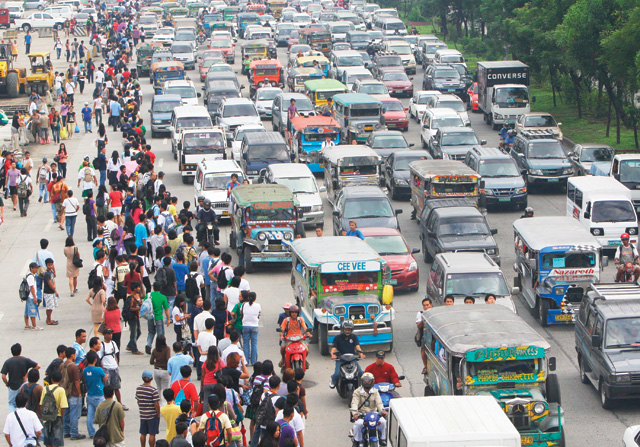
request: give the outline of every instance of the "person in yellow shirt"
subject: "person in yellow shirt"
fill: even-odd
[[[168,388],[163,391],[163,396],[167,403],[167,404],[160,408],[160,412],[166,423],[166,441],[169,442],[177,435],[176,428],[176,419],[182,412],[179,405],[175,405],[175,394],[173,390]]]
[[[40,403],[41,407],[49,390],[53,393],[58,411],[55,421],[44,421],[43,436],[44,434],[44,445],[48,447],[64,445],[63,419],[65,410],[69,407],[65,390],[60,384],[62,378],[62,374],[60,370],[54,369],[50,374],[49,378],[51,383],[44,388],[41,395]],[[43,420],[46,419],[43,412]]]
[[[178,202],[178,198],[174,196],[170,198],[170,203],[167,209],[170,213],[172,216],[174,220],[174,222],[179,222],[177,210],[176,205]]]

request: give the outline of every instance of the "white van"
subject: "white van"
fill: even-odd
[[[387,440],[389,446],[398,447],[466,447],[470,446],[521,447],[521,435],[493,396],[461,396],[441,396],[406,398],[398,398],[390,400],[390,412],[387,427]]]
[[[343,84],[347,86],[347,91],[351,92],[357,80],[365,80],[374,79],[372,74],[367,68],[363,67],[347,67],[343,69],[343,70],[339,79]]]
[[[227,152],[225,133],[221,128],[217,127],[211,128],[183,129],[181,140],[177,146],[179,169],[182,176],[182,181],[186,184],[195,177],[197,167],[199,162],[211,160],[221,160],[227,158],[226,150]]]
[[[189,80],[170,80],[164,82],[162,89],[162,94],[176,94],[181,96],[183,105],[198,106],[198,98],[201,98],[201,93],[197,92],[194,83]]]
[[[460,65],[467,66],[464,58],[459,51],[454,49],[443,48],[437,50],[434,57],[434,62],[438,64]]]
[[[169,129],[171,136],[172,151],[174,155],[174,159],[177,159],[177,147],[182,137],[182,132],[187,129],[206,128],[214,127],[209,113],[206,107],[202,106],[197,106],[185,105],[174,108]]]
[[[57,1],[57,5],[67,5],[73,8],[74,11],[79,11],[82,5],[81,1],[79,0],[62,0],[58,2]]]
[[[72,5],[57,4],[59,5],[47,7],[43,10],[43,13],[49,14],[55,18],[58,18],[71,20],[75,15]]]
[[[404,23],[401,19],[392,17],[384,17],[384,18],[380,20],[380,30],[385,36],[398,35],[406,35],[407,31],[406,27]]]
[[[198,164],[194,181],[194,205],[198,205],[198,197],[203,197],[210,200],[212,207],[219,218],[229,218],[229,201],[226,186],[231,179],[231,174],[237,174],[239,183],[243,182],[244,176],[241,168],[235,160],[203,160]]]
[[[604,248],[614,249],[621,244],[620,235],[624,233],[629,233],[631,243],[637,244],[638,236],[638,222],[631,196],[631,191],[612,177],[588,176],[568,178],[566,215],[577,219],[581,225],[588,229]]]

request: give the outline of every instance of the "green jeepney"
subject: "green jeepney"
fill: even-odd
[[[171,14],[172,19],[180,18],[184,18],[188,17],[189,13],[189,9],[182,7],[174,7],[176,8],[172,8],[168,9],[168,13]]]
[[[224,21],[222,13],[212,13],[210,14],[204,14],[202,20],[202,25],[208,37],[210,37],[210,33],[212,28],[212,24],[219,22],[225,23]]]
[[[307,81],[304,83],[305,93],[309,98],[315,107],[322,107],[326,105],[328,99],[333,97],[336,94],[344,93],[348,90],[345,85],[339,81],[334,79],[313,79]]]
[[[155,51],[160,48],[163,48],[163,44],[158,42],[154,42],[152,43],[142,44],[137,48],[136,53],[136,65],[137,71],[140,76],[149,76],[152,62],[152,58]]]
[[[242,68],[242,74],[249,72],[250,62],[256,60],[268,59],[268,49],[269,43],[265,40],[257,40],[253,41],[248,41],[242,44],[241,50]]]
[[[197,17],[200,10],[206,8],[207,4],[199,2],[192,2],[194,3],[189,3],[187,4],[188,12],[188,16],[191,17]]]
[[[237,6],[229,6],[222,8],[220,11],[222,12],[224,21],[235,21],[237,17],[237,16],[240,12],[240,8]]]
[[[425,396],[442,395],[487,395],[495,398],[520,434],[523,446],[545,447],[565,445],[564,434],[564,414],[560,404],[560,391],[557,375],[549,373],[555,370],[555,358],[548,356],[550,344],[523,320],[509,309],[500,305],[486,304],[482,306],[445,306],[433,308],[423,312],[423,338],[422,343],[427,355],[427,372],[424,376]]]

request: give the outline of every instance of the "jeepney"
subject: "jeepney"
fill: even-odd
[[[249,41],[242,44],[241,49],[241,57],[244,64],[245,60],[245,56],[248,56],[249,61],[259,60],[268,58],[267,54],[268,50],[268,42],[265,40],[258,40],[254,41]]]
[[[238,13],[236,18],[238,31],[240,37],[244,39],[244,34],[245,30],[248,25],[255,24],[260,25],[260,15],[256,13],[248,12],[243,13]]]
[[[187,184],[195,175],[198,163],[202,161],[226,159],[226,140],[224,131],[217,126],[212,128],[203,128],[183,130],[181,139],[177,146],[177,157],[182,178],[183,183]]]
[[[250,62],[249,69],[250,91],[250,97],[254,96],[256,90],[262,86],[267,86],[265,83],[267,79],[271,85],[269,86],[283,88],[284,86],[282,79],[282,65],[280,61],[276,59],[265,59],[261,60],[255,60]]]
[[[241,9],[237,6],[228,6],[223,8],[220,11],[222,12],[224,21],[235,21]]]
[[[309,80],[314,79],[322,79],[324,75],[320,69],[311,67],[300,67],[289,69],[287,75],[287,84],[291,92],[298,92],[303,93],[305,89],[304,83]]]
[[[327,100],[337,94],[344,93],[347,91],[346,86],[340,82],[334,79],[312,79],[314,80],[305,81],[304,85],[305,87],[305,93],[309,98],[316,108],[322,107],[327,104]]]
[[[334,117],[342,127],[341,141],[351,142],[355,141],[364,142],[372,132],[379,130],[386,130],[386,126],[382,125],[382,102],[368,94],[350,93],[333,95]]]
[[[267,3],[267,12],[273,15],[275,19],[279,19],[281,14],[281,12],[287,5],[287,1],[285,0],[268,0]]]
[[[264,15],[266,10],[266,5],[257,3],[253,3],[255,4],[248,4],[246,7],[246,12],[250,12],[255,13],[259,15]]]
[[[602,246],[589,230],[570,217],[539,217],[516,220],[513,225],[516,260],[514,264],[516,275],[513,284],[520,288],[524,300],[530,309],[534,310],[542,326],[553,324],[572,324],[577,317],[581,301],[591,285],[599,282],[602,268],[608,264],[608,256],[602,256]]]
[[[424,376],[425,396],[454,395],[478,395],[493,396],[497,401],[520,434],[522,445],[535,447],[564,446],[564,413],[560,403],[560,391],[557,375],[550,372],[555,370],[556,359],[549,356],[550,344],[517,315],[505,307],[497,305],[479,306],[440,306],[423,312],[422,317],[424,331],[422,342],[427,358],[427,372]]]
[[[460,161],[452,160],[417,160],[409,163],[410,173],[409,181],[411,190],[410,203],[417,217],[418,223],[426,201],[431,198],[465,197],[477,204],[480,193],[480,187],[481,177],[473,170]]]
[[[178,61],[160,61],[151,65],[151,77],[153,81],[153,85],[155,94],[161,94],[163,93],[162,89],[164,82],[171,80],[180,80],[185,79],[185,72],[183,64]]]
[[[230,247],[236,250],[240,265],[244,266],[247,272],[254,272],[254,263],[292,262],[291,244],[297,233],[301,233],[298,217],[298,202],[290,189],[283,185],[273,184],[253,184],[236,186],[231,194],[233,223],[230,234]]]
[[[318,343],[320,352],[324,356],[329,355],[329,350],[334,338],[340,334],[340,324],[346,319],[352,320],[355,326],[354,334],[358,336],[361,346],[370,350],[386,349],[391,350],[393,346],[393,331],[392,322],[395,317],[395,312],[391,305],[393,297],[393,289],[389,282],[392,273],[383,258],[364,241],[354,237],[339,236],[335,237],[310,238],[295,240],[292,244],[292,274],[291,281],[295,301],[301,310],[301,316],[313,331],[311,343]]]
[[[143,44],[138,47],[136,51],[136,65],[137,71],[140,76],[148,76],[150,75],[152,60],[154,52],[158,49],[163,48],[163,44],[158,42],[150,43]]]
[[[302,56],[295,59],[293,66],[294,68],[301,67],[312,67],[319,68],[322,72],[325,77],[328,77],[329,67],[330,63],[328,58],[324,56],[320,55],[313,55],[309,56]],[[317,61],[317,65],[313,63]]]
[[[202,18],[202,26],[206,33],[207,37],[210,37],[213,23],[224,23],[223,14],[221,13],[210,13],[208,14],[204,14]]]
[[[290,137],[288,142],[291,152],[295,155],[298,162],[307,164],[310,170],[315,173],[320,173],[324,172],[324,166],[321,162],[321,155],[320,151],[323,143],[329,137],[332,142],[337,146],[340,142],[340,126],[332,117],[320,116],[297,116],[292,119],[291,124],[291,132],[286,134]]]
[[[333,205],[338,192],[345,186],[352,185],[369,185],[380,186],[380,169],[381,159],[377,153],[372,149],[366,146],[352,145],[329,146],[322,151],[322,163],[324,163],[324,174],[328,200]]]
[[[204,3],[198,2],[193,2],[191,3],[187,3],[188,15],[190,17],[197,17],[199,13],[200,10],[205,8],[208,6]]]
[[[173,19],[180,18],[184,18],[188,17],[189,13],[189,9],[182,7],[176,7],[168,9],[168,13],[170,14]]]
[[[331,43],[331,35],[330,31],[323,27],[316,27],[310,28],[304,28],[299,30],[299,43],[309,45],[312,49],[323,52],[327,56],[331,51],[332,46]]]
[[[169,1],[171,2],[162,2],[161,1],[160,6],[165,14],[167,14],[168,13],[170,9],[182,7],[180,3]]]

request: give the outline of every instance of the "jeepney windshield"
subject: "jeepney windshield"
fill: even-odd
[[[593,268],[596,264],[596,253],[592,252],[573,252],[569,251],[565,252],[547,253],[542,255],[542,268],[546,269],[561,268]]]
[[[327,137],[329,137],[331,141],[335,141],[337,136],[337,133],[306,133],[306,132],[302,135],[304,135],[304,141],[307,142],[316,142],[321,141],[319,142],[325,141]]]
[[[319,91],[315,92],[316,96],[316,100],[326,100],[333,97],[333,96],[337,94],[344,93],[344,90],[336,90],[334,91]]]
[[[221,133],[215,132],[200,132],[198,133],[192,133],[184,135],[183,140],[183,150],[185,154],[193,154],[209,152],[217,152],[225,148],[224,141]]]
[[[249,221],[287,221],[294,220],[295,214],[293,208],[285,208],[257,209],[252,206],[249,210]]]
[[[340,273],[327,273],[321,274],[321,286],[337,286],[349,284],[377,284],[380,271],[374,272],[362,272]]]
[[[537,381],[537,374],[540,370],[541,363],[540,359],[518,359],[514,360],[497,361],[479,362],[466,362],[467,375],[477,378],[476,384],[482,384],[482,382],[504,382],[527,381]]]
[[[358,164],[355,162],[353,162],[348,165],[344,165],[339,167],[339,176],[347,176],[370,175],[377,175],[377,164],[369,164],[371,161],[367,159],[363,162],[368,164]]]
[[[446,182],[448,183],[432,182],[432,195],[475,195],[477,183],[454,183]]]
[[[378,117],[380,114],[380,106],[374,105],[373,107],[363,108],[350,108],[349,117]]]
[[[510,295],[510,291],[502,273],[498,272],[485,272],[481,273],[470,273],[448,274],[446,280],[445,294],[451,294],[455,296],[484,296],[489,293],[495,294],[497,296],[505,296]]]
[[[226,190],[227,184],[228,184],[231,173],[225,173],[221,174],[206,174],[204,178],[203,190]],[[238,181],[243,182],[242,173],[236,173],[238,176]]]
[[[169,71],[157,71],[156,74],[156,80],[159,81],[165,81],[173,79],[182,79],[183,77],[183,71],[179,70],[171,70]]]
[[[616,318],[607,320],[606,328],[605,343],[606,348],[618,348],[628,346],[632,346],[636,347],[640,345],[640,318]]]
[[[271,75],[276,76],[280,73],[278,68],[256,68],[254,74],[257,76],[267,76]]]
[[[360,218],[375,218],[382,217],[386,218],[393,217],[394,213],[388,200],[384,197],[376,198],[352,200],[346,201],[343,215],[345,219]]]

